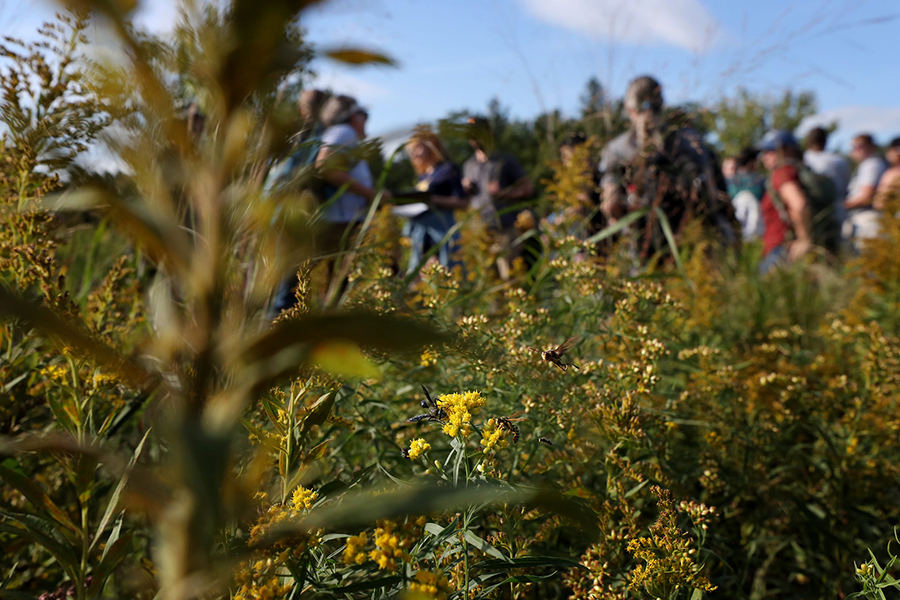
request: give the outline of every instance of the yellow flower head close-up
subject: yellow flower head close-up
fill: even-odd
[[[304,510],[308,511],[311,510],[313,504],[318,498],[318,493],[312,490],[300,486],[292,493],[292,505],[295,510]]]
[[[505,448],[508,444],[505,434],[505,430],[499,427],[495,419],[490,419],[482,430],[482,437],[481,444],[484,448],[483,452],[487,454],[498,448]]]
[[[416,459],[429,451],[432,446],[423,439],[419,438],[411,441],[408,456],[411,459]]]
[[[439,600],[445,600],[454,590],[450,585],[448,579],[441,573],[436,573],[426,570],[419,570],[416,574],[415,581],[409,585],[410,597],[415,598],[433,598]]]
[[[437,406],[446,413],[447,418],[442,431],[450,437],[455,437],[461,433],[464,437],[470,435],[472,415],[477,414],[477,409],[484,405],[485,399],[477,392],[442,394],[437,401]]]

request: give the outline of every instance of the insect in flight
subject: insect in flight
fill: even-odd
[[[426,387],[422,384],[422,388],[426,396],[426,400],[422,400],[420,404],[422,408],[427,409],[429,412],[425,414],[421,414],[407,419],[407,422],[413,423],[428,419],[429,421],[444,422],[447,418],[447,414],[443,409],[439,408],[437,404],[430,395]]]
[[[553,443],[548,439],[544,437],[540,437],[538,441],[541,443],[552,447]]]
[[[579,340],[579,336],[577,335],[571,337],[554,349],[543,351],[532,348],[528,348],[536,352],[540,352],[542,360],[552,364],[564,371],[566,371],[570,366],[578,370],[578,366],[573,363],[566,363],[562,361],[563,355]]]
[[[526,420],[526,418],[514,418],[521,412],[517,412],[512,415],[505,417],[497,417],[496,420],[499,428],[508,432],[512,433],[512,439],[513,443],[518,443],[520,436],[520,432],[519,427],[514,423]]]

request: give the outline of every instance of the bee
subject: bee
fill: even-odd
[[[566,363],[562,361],[562,356],[579,340],[579,336],[577,335],[571,337],[554,349],[543,351],[532,348],[528,348],[536,352],[540,352],[542,360],[552,364],[564,371],[569,367],[578,368],[574,363]]]
[[[519,427],[514,423],[526,420],[526,418],[514,418],[521,412],[518,412],[506,417],[497,417],[496,420],[499,428],[512,434],[512,440],[514,444],[518,442],[520,437],[520,432]]]
[[[413,423],[425,420],[437,422],[442,422],[447,420],[447,414],[443,409],[439,408],[437,404],[430,395],[426,387],[421,385],[427,399],[420,402],[421,407],[429,411],[429,413],[417,415],[407,419],[406,422]]]
[[[401,451],[401,455],[404,459],[408,459],[410,458],[409,449],[407,448],[403,448]]]

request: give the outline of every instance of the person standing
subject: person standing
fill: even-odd
[[[809,132],[806,137],[806,149],[803,156],[804,162],[812,172],[829,177],[834,184],[836,196],[835,217],[840,225],[846,219],[846,210],[844,206],[850,179],[850,169],[848,160],[837,153],[825,150],[829,133],[824,128],[816,127]]]
[[[503,253],[497,260],[497,267],[502,279],[508,279],[514,259],[519,257],[524,249],[522,244],[513,245],[520,232],[516,225],[536,219],[528,219],[530,211],[515,206],[531,198],[534,193],[534,187],[531,179],[513,155],[494,151],[494,133],[487,119],[480,117],[472,117],[467,120],[470,145],[474,154],[463,165],[463,186],[470,199],[470,208],[478,211],[486,224],[491,228],[499,232]]]
[[[878,153],[871,134],[859,134],[852,141],[851,156],[857,163],[857,169],[849,185],[848,196],[844,203],[844,207],[848,212],[843,232],[846,239],[864,239],[877,237],[879,229],[879,215],[873,205],[877,188],[882,175],[887,169],[887,163]]]
[[[875,200],[873,204],[877,210],[883,210],[888,199],[892,196],[896,197],[900,196],[900,136],[891,141],[886,152],[886,157],[890,167],[884,172],[879,182]]]
[[[641,76],[630,82],[624,104],[630,123],[629,130],[613,139],[603,150],[599,166],[601,173],[601,210],[612,225],[627,213],[644,209],[648,213],[638,224],[640,256],[646,260],[669,245],[660,214],[664,215],[676,237],[690,220],[701,220],[722,243],[730,245],[738,241],[727,215],[731,209],[723,175],[716,156],[704,142],[699,132],[687,124],[683,114],[675,110],[665,115],[661,84],[651,76]]]
[[[760,212],[760,203],[765,192],[765,176],[760,172],[758,156],[760,151],[749,147],[743,149],[735,159],[736,169],[728,188],[736,218],[741,226],[743,240],[749,242],[760,238],[763,233],[763,224]]]
[[[408,273],[414,272],[420,265],[423,255],[431,248],[439,244],[438,257],[440,264],[448,268],[454,266],[453,255],[459,235],[454,235],[444,243],[442,242],[456,222],[452,211],[467,208],[468,198],[463,188],[460,170],[456,165],[449,161],[442,142],[430,128],[420,126],[406,144],[406,151],[419,178],[415,189],[430,193],[429,210],[409,218],[404,228],[404,235],[410,239],[411,243]]]
[[[770,171],[760,208],[765,229],[763,236],[763,258],[759,267],[760,274],[764,274],[781,264],[795,261],[806,253],[812,245],[808,202],[802,186],[798,167],[801,157],[799,145],[792,133],[782,130],[772,130],[765,135],[758,146],[762,156],[762,163]]]

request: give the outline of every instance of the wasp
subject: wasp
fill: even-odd
[[[553,447],[553,443],[548,439],[543,437],[540,437],[538,441],[543,444]]]
[[[526,420],[526,418],[514,418],[521,412],[518,412],[506,417],[497,417],[496,420],[499,428],[512,434],[512,439],[513,443],[518,443],[520,436],[520,432],[519,427],[514,423]]]
[[[445,421],[447,418],[447,414],[443,409],[439,408],[437,404],[430,395],[426,387],[422,384],[422,388],[426,396],[426,400],[422,400],[420,404],[422,408],[428,410],[428,413],[417,415],[407,419],[406,421],[412,423],[418,422],[426,419],[430,421],[441,422]]]
[[[579,340],[579,336],[576,335],[571,337],[554,349],[543,351],[532,348],[529,349],[536,352],[540,352],[542,360],[552,364],[564,371],[569,367],[578,368],[574,363],[566,363],[562,361],[563,355]]]

